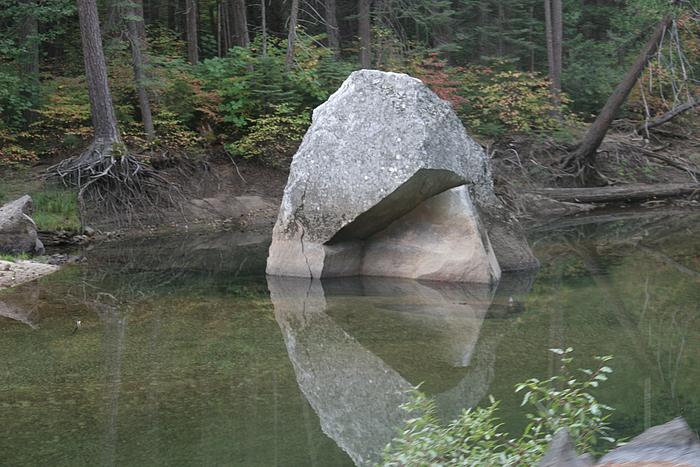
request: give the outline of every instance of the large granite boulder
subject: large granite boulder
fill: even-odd
[[[593,458],[588,455],[579,456],[576,452],[573,443],[567,429],[559,429],[555,434],[547,449],[545,455],[538,465],[540,467],[588,467],[594,464]]]
[[[536,267],[537,263],[515,219],[494,194],[488,160],[484,150],[469,137],[449,104],[441,100],[420,81],[405,75],[363,69],[352,74],[330,99],[314,111],[313,122],[293,160],[273,236],[267,267],[267,274],[306,277],[367,275],[484,283],[497,282],[502,270],[520,270]]]
[[[36,225],[30,216],[33,211],[32,199],[29,195],[25,195],[20,198],[6,204],[0,208],[0,252],[13,254],[24,253],[31,253],[42,254],[44,250],[44,246],[38,237]]]
[[[652,465],[669,466],[700,467],[700,441],[697,434],[693,432],[684,419],[679,417],[662,425],[652,427],[622,446],[615,449],[601,458],[598,465],[603,466],[648,466]]]

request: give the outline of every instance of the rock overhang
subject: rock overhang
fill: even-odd
[[[372,237],[380,235],[387,250],[404,248],[403,254],[391,259],[380,271],[392,274],[391,263],[398,267],[398,277],[429,278],[437,280],[492,282],[499,278],[501,272],[488,239],[488,227],[479,218],[480,213],[488,211],[484,217],[487,223],[500,223],[499,240],[505,237],[521,242],[525,240],[511,217],[504,225],[503,206],[493,193],[488,158],[481,147],[469,137],[448,103],[441,100],[420,81],[402,74],[363,70],[351,75],[328,101],[315,110],[312,124],[293,160],[268,259],[268,274],[320,277],[363,274],[367,245],[373,244],[373,258],[378,253]],[[430,248],[441,249],[437,233],[453,239],[459,252],[471,251],[473,258],[461,257],[465,274],[455,274],[460,265],[445,266],[451,273],[443,275],[439,270],[451,260],[445,256],[443,266],[433,261],[436,271],[420,271],[399,261],[422,260],[408,253],[424,249],[424,256],[432,253],[421,245],[421,235],[428,235]],[[438,213],[434,217],[425,207],[426,202],[434,209],[448,209],[460,213],[461,223],[451,223]],[[534,262],[526,243],[520,247],[518,262]],[[390,235],[380,234],[397,222],[405,231],[394,226],[392,236],[400,244],[390,244]],[[417,224],[438,222],[430,228],[405,222],[409,216]],[[476,274],[475,264],[486,271]]]

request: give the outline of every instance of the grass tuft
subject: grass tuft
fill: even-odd
[[[15,255],[5,254],[0,254],[0,260],[12,262],[15,262],[21,260],[26,260],[30,259],[30,255],[26,253],[20,253]]]
[[[34,205],[34,211],[33,218],[39,230],[48,231],[61,230],[75,232],[79,232],[81,228],[78,212],[76,194],[72,191],[60,188],[52,187],[32,194]]]

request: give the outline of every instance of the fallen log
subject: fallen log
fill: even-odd
[[[558,201],[580,203],[638,202],[662,198],[689,196],[700,192],[700,183],[670,183],[668,184],[635,184],[616,186],[585,188],[544,188],[524,190],[524,192],[547,197]]]

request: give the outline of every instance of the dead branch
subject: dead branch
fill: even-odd
[[[696,97],[681,105],[655,118],[645,121],[646,122],[635,129],[637,133],[641,134],[651,129],[662,125],[672,120],[678,116],[700,105],[700,97]]]

